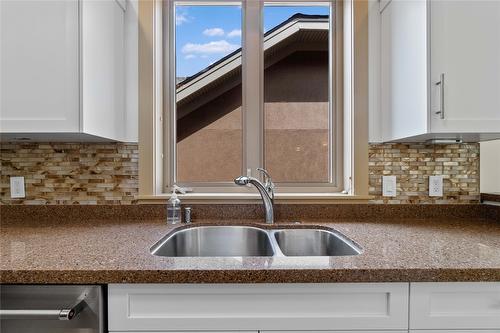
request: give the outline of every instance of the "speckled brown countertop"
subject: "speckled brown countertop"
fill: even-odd
[[[338,218],[332,222],[326,219],[311,221],[306,225],[317,225],[336,229],[361,245],[364,251],[361,255],[345,257],[284,257],[208,258],[170,258],[153,256],[149,252],[150,247],[172,229],[160,219],[136,219],[124,220],[102,219],[67,220],[33,219],[3,221],[1,225],[0,252],[0,283],[40,283],[89,284],[122,283],[234,283],[293,282],[372,282],[395,281],[500,281],[500,223],[493,219],[464,217],[442,218],[374,218],[366,217],[362,221]],[[236,224],[256,224],[250,221],[240,220]]]
[[[481,193],[481,202],[495,202],[500,203],[500,193],[498,192],[494,192],[492,193]]]

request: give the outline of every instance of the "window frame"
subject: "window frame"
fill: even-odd
[[[319,184],[299,184],[299,186],[280,186],[276,198],[288,201],[307,199],[317,202],[322,198],[328,201],[333,199],[364,200],[369,199],[368,190],[368,120],[367,58],[368,32],[366,24],[368,10],[367,1],[331,0],[331,7],[336,17],[329,22],[335,22],[336,26],[329,33],[335,33],[335,55],[329,56],[335,63],[335,77],[331,82],[343,82],[336,88],[335,108],[342,111],[335,124],[342,127],[335,133],[343,138],[337,152],[342,151],[342,161],[338,159],[334,162],[342,176],[337,178],[337,186],[313,186]],[[164,69],[172,68],[172,47],[169,47],[170,52],[164,52],[163,47],[175,42],[168,29],[175,29],[175,23],[170,14],[173,4],[171,0],[153,0],[139,3],[139,102],[140,106],[139,123],[139,201],[168,198],[169,193],[171,166],[171,132],[172,119],[165,114],[169,107],[165,100],[172,101],[170,88],[176,75],[168,75],[169,80],[164,80]],[[264,2],[282,4],[328,1],[295,0],[281,1],[271,0],[248,1],[242,0],[243,14],[243,45],[248,45],[250,37],[262,47],[262,7]],[[200,202],[233,199],[243,201],[257,197],[252,188],[233,186],[221,187],[212,185],[194,188],[195,193],[187,194],[186,198],[194,198]],[[251,89],[260,96],[258,106],[250,106],[243,92],[243,108],[248,107],[259,108],[258,116],[248,119],[244,114],[244,121],[262,122],[263,114],[263,78],[264,72],[259,70],[257,79],[254,72],[246,76],[243,68],[243,83],[248,82],[249,86],[242,89]],[[258,23],[259,34],[250,34],[249,31],[258,31],[254,20],[248,20],[248,15],[261,17]],[[254,64],[249,66],[262,66],[263,52],[259,52],[260,57],[253,57]],[[247,156],[257,152],[246,151],[243,160],[243,168],[247,163]],[[207,1],[201,0],[193,0],[189,3],[196,5]],[[219,0],[223,5],[234,1]],[[249,22],[254,22],[254,27],[249,29]],[[343,94],[338,91],[339,86],[343,86]],[[263,148],[262,153],[258,160],[263,162]],[[244,140],[248,140],[248,133],[244,133]],[[259,137],[263,140],[263,133],[259,133]],[[351,52],[359,49],[364,52]],[[262,164],[249,166],[254,168]]]
[[[264,113],[264,33],[263,28],[264,6],[270,5],[279,6],[296,4],[305,5],[329,5],[330,9],[329,32],[329,135],[329,182],[306,182],[300,183],[280,182],[276,191],[286,193],[317,192],[336,193],[344,190],[342,175],[343,164],[342,160],[343,140],[341,106],[336,104],[332,96],[342,96],[341,85],[337,84],[337,60],[341,56],[337,54],[336,31],[336,1],[300,0],[278,1],[274,0],[258,1],[206,0],[178,0],[165,2],[164,15],[168,17],[164,22],[168,22],[163,28],[163,54],[168,56],[168,64],[164,64],[163,78],[169,82],[165,85],[164,96],[166,96],[163,119],[168,119],[169,124],[164,141],[163,163],[165,171],[163,189],[167,192],[176,181],[176,128],[175,123],[176,115],[175,106],[176,102],[174,90],[175,84],[175,59],[176,55],[175,42],[175,5],[242,5],[242,53],[241,57],[242,75],[242,163],[241,174],[250,174],[257,178],[261,178],[261,174],[255,172],[256,168],[264,166],[265,152]],[[181,186],[192,188],[194,193],[245,193],[250,190],[245,187],[237,186],[229,182],[178,182]]]
[[[176,169],[176,108],[175,83],[176,79],[175,66],[176,51],[175,44],[175,6],[177,2],[183,5],[242,5],[242,47],[244,44],[243,38],[244,24],[244,16],[243,1],[227,0],[169,0],[164,2],[163,12],[164,18],[164,22],[170,22],[163,26],[163,46],[162,50],[163,54],[168,54],[169,61],[167,66],[163,72],[163,77],[168,79],[168,86],[164,90],[169,98],[168,103],[165,103],[163,110],[163,118],[169,121],[165,133],[169,133],[163,138],[164,146],[163,157],[162,161],[164,168],[162,187],[164,192],[169,193],[175,183]],[[199,182],[193,183],[187,182],[177,183],[183,187],[191,189],[195,193],[241,193],[241,189],[238,189],[229,182]],[[242,165],[242,171],[245,165],[245,142],[243,137],[242,147],[243,152]],[[244,114],[247,112],[243,112],[244,104],[242,104],[242,128],[243,136],[245,131]],[[245,94],[242,93],[243,99]]]
[[[262,5],[261,14],[261,22],[263,22],[264,16],[263,8],[267,5],[270,6],[286,6],[295,3],[299,5],[324,5],[328,4],[330,9],[329,18],[329,48],[328,53],[329,57],[328,76],[329,85],[328,90],[329,99],[328,104],[328,122],[329,169],[329,182],[280,182],[279,187],[282,192],[287,193],[339,193],[344,190],[343,171],[343,140],[343,107],[342,103],[343,91],[342,76],[338,74],[341,73],[343,67],[342,54],[343,50],[341,41],[342,29],[341,10],[337,8],[340,2],[333,0],[327,0],[323,1],[313,0],[293,0],[289,1],[275,0],[265,0]],[[262,154],[262,160],[261,162],[264,166],[265,156],[265,137],[263,133]],[[258,71],[261,75],[262,91],[264,87],[264,70],[263,66]],[[264,118],[265,108],[263,94],[261,103],[262,107],[261,113]],[[265,130],[265,123],[263,118],[262,123],[262,129]],[[261,30],[261,36],[265,35]],[[260,52],[262,57],[264,52]]]

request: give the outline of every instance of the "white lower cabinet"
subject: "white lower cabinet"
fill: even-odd
[[[296,331],[291,330],[287,331],[260,331],[260,333],[408,333],[408,331],[406,330],[379,330],[373,331],[367,330],[355,331],[357,330],[341,331],[336,330],[328,331],[314,331],[310,330],[304,331]]]
[[[478,330],[471,329],[467,330],[411,330],[408,332],[413,333],[497,333],[500,331],[496,330]]]
[[[410,283],[410,330],[467,330],[465,331],[452,331],[459,333],[471,332],[476,329],[500,331],[500,282],[493,282],[475,283],[466,282],[462,283]]]
[[[108,289],[108,327],[111,332],[179,332],[214,333],[218,332],[279,333],[340,333],[348,331],[352,333],[401,333],[405,332],[416,333],[500,333],[500,282],[466,282],[462,283],[342,283],[320,284],[111,284]]]
[[[114,284],[109,286],[108,311],[109,331],[255,331],[302,330],[306,331],[351,330],[406,330],[408,323],[408,283],[340,284],[198,284],[194,285],[168,284],[135,285],[131,284]]]
[[[365,330],[359,331],[351,331],[353,330],[345,331],[295,331],[289,330],[291,331],[195,331],[195,333],[330,333],[375,333],[408,333],[408,330],[385,330],[369,331]],[[121,331],[116,333],[161,333],[194,333],[193,331],[153,331],[149,332],[133,331]],[[452,331],[447,332],[445,331],[439,332],[444,333],[451,333]],[[489,333],[491,332],[485,331],[481,331],[481,333]],[[439,333],[437,330],[431,333]],[[463,333],[468,333],[464,331]]]

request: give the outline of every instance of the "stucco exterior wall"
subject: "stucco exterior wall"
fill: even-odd
[[[271,173],[276,181],[311,182],[328,181],[329,148],[328,143],[328,52],[315,51],[309,52],[304,51],[294,53],[269,67],[265,71],[264,111],[265,115],[265,166]],[[241,174],[242,145],[241,85],[240,84],[179,120],[177,149],[178,155],[178,180],[183,181],[230,181]]]

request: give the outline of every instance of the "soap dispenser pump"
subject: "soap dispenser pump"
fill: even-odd
[[[176,185],[175,184],[172,188],[172,194],[167,204],[167,224],[177,224],[181,222],[181,200],[177,197],[177,192],[184,193],[186,193],[181,188]]]

